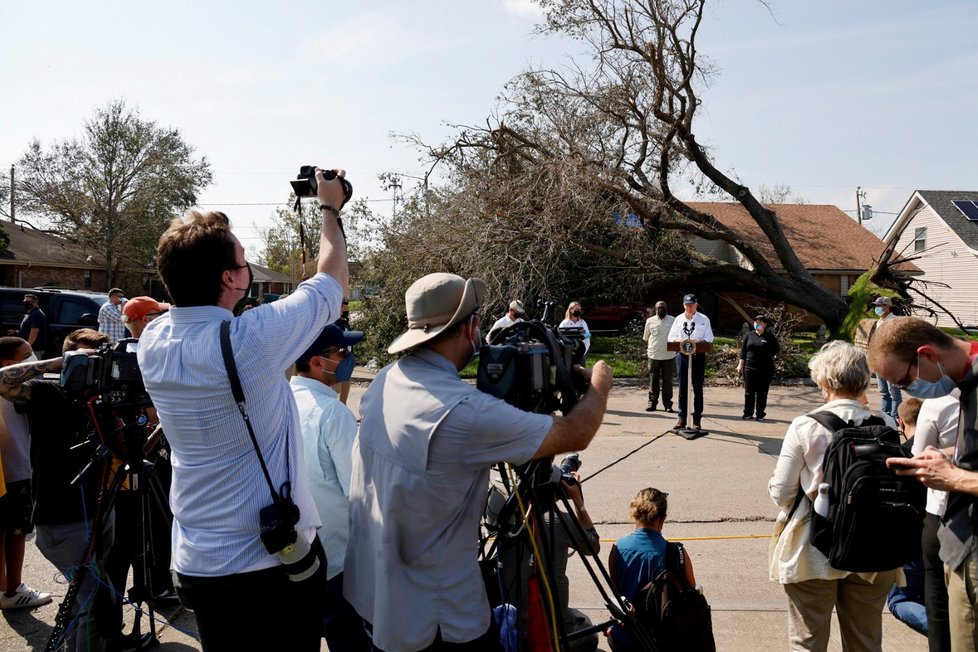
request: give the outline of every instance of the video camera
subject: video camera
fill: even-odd
[[[83,397],[100,396],[106,404],[151,404],[138,365],[135,351],[131,350],[130,344],[135,343],[135,339],[128,338],[118,341],[115,345],[104,344],[94,351],[70,351],[65,353],[60,380],[61,385],[69,395]]]
[[[552,326],[554,303],[541,301],[537,304],[545,309],[540,320],[520,321],[494,334],[490,344],[481,346],[477,379],[478,389],[526,411],[548,414],[559,410],[566,415],[588,387],[583,378],[573,373],[578,343]]]

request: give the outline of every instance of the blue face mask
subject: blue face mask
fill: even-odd
[[[337,382],[345,382],[350,380],[355,366],[354,358],[352,352],[347,352],[346,356],[340,361],[334,373],[336,378]]]
[[[880,317],[884,315],[884,310],[881,306],[877,306],[874,310],[875,314]]]
[[[951,393],[956,387],[956,383],[948,376],[944,372],[943,368],[939,362],[936,363],[942,375],[937,382],[919,378],[919,354],[918,356],[918,376],[912,382],[908,384],[904,391],[914,397],[921,399],[928,399],[944,397]]]
[[[754,326],[754,330],[759,332],[763,327],[764,326],[760,323],[755,323]]]

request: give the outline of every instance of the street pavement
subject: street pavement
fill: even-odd
[[[645,413],[647,389],[636,381],[616,381],[601,429],[588,449],[581,453],[586,505],[602,538],[602,562],[614,540],[633,530],[627,506],[638,490],[651,485],[669,493],[669,515],[664,531],[667,538],[684,542],[712,609],[718,651],[780,650],[786,647],[787,610],[783,588],[768,579],[767,550],[776,510],[766,491],[786,428],[791,419],[818,406],[821,393],[805,385],[772,387],[766,422],[741,421],[742,389],[734,386],[707,387],[703,425],[709,434],[692,442],[670,432],[676,415],[660,412]],[[0,651],[44,649],[66,583],[29,542],[24,580],[36,589],[53,593],[56,602],[33,610],[3,611],[0,621]],[[178,605],[159,609],[161,651],[199,650],[192,614]],[[587,574],[578,556],[569,562],[570,604],[600,623],[608,617],[599,590]],[[889,651],[926,651],[927,640],[883,611],[883,649]],[[349,404],[357,415],[359,400],[367,385],[363,381],[352,388]],[[255,596],[254,606],[242,615],[242,627],[247,627],[252,612],[260,610],[264,596]],[[842,649],[835,619],[829,649]],[[869,395],[874,406],[880,403],[873,388]],[[355,381],[370,378],[359,368]],[[602,636],[600,650],[609,649]],[[133,610],[127,607],[129,621]]]

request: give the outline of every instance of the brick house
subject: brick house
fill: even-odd
[[[856,279],[873,265],[885,248],[883,241],[859,224],[836,206],[809,204],[779,204],[766,206],[775,211],[787,238],[801,262],[822,286],[834,293],[845,296]],[[759,249],[770,261],[777,261],[773,247],[747,212],[738,202],[689,202],[690,206],[713,217]],[[722,327],[735,328],[744,322],[742,317],[726,302],[705,289],[689,288],[700,293],[704,313]],[[722,261],[750,269],[751,265],[743,255],[728,243],[719,240],[713,241],[694,236],[690,242],[696,249]],[[765,305],[773,302],[746,293],[724,292],[726,299],[744,307],[748,305]],[[814,326],[821,322],[811,315],[803,325]],[[679,305],[675,303],[669,308],[676,311]]]
[[[29,288],[43,286],[57,286],[66,288],[107,292],[105,264],[102,257],[56,235],[39,231],[19,223],[12,223],[8,220],[0,220],[0,224],[9,237],[9,243],[6,249],[0,253],[0,286]]]

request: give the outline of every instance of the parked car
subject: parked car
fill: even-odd
[[[25,312],[23,301],[24,294],[31,293],[37,295],[39,308],[45,313],[48,325],[47,353],[52,354],[60,350],[64,339],[67,334],[80,328],[98,328],[98,312],[102,305],[108,301],[108,295],[104,293],[62,289],[46,288],[29,289],[23,288],[0,287],[0,317],[3,327],[3,333],[16,332],[22,322]]]
[[[592,332],[636,332],[641,333],[647,318],[646,305],[635,303],[621,303],[595,306],[589,308],[585,302],[585,311],[583,317]]]

